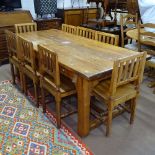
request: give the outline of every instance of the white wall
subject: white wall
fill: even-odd
[[[22,9],[29,10],[30,10],[33,17],[37,16],[35,14],[34,8],[34,4],[33,0],[21,0],[22,4]],[[57,0],[57,6],[62,8],[63,6],[63,1],[64,1],[64,7],[71,7],[71,0],[62,0]],[[86,4],[87,0],[80,0],[80,6],[80,7],[85,6],[86,6]],[[78,4],[78,0],[73,0],[75,1],[74,6],[75,7],[79,6]]]

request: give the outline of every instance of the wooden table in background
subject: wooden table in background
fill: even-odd
[[[114,60],[131,56],[136,54],[136,52],[131,51],[127,49],[122,48],[107,44],[102,43],[77,36],[58,30],[53,29],[51,30],[39,31],[19,34],[19,36],[27,40],[32,42],[36,51],[37,51],[37,44],[43,44],[58,54],[60,69],[63,73],[67,75],[76,83],[78,98],[78,134],[81,136],[85,136],[89,134],[89,130],[91,125],[89,121],[90,119],[90,95],[91,89],[96,81],[100,79],[105,78],[110,75],[111,71],[112,71],[113,65]]]

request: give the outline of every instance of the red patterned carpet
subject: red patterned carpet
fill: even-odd
[[[42,113],[42,109],[38,109],[33,106],[30,102],[30,100],[26,99],[24,95],[21,94],[19,90],[12,85],[9,81],[4,81],[0,83],[0,155],[58,155],[91,155],[93,154],[86,146],[81,140],[78,136],[76,136],[63,122],[60,131],[55,126],[56,120],[52,114],[47,112],[47,117]]]

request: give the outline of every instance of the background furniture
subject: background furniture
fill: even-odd
[[[37,23],[37,29],[40,30],[45,30],[53,28],[56,29],[61,29],[61,27],[62,19],[60,18],[37,18],[33,20]]]
[[[155,24],[149,23],[141,24],[139,20],[138,27],[138,51],[141,51],[144,49],[140,47],[143,45],[148,46],[147,50],[146,47],[144,50],[146,50],[148,54],[155,55],[155,33],[150,31],[154,30],[155,32]]]
[[[86,23],[88,19],[95,18],[96,18],[97,9],[95,8],[89,8],[89,10],[86,8],[68,8],[62,9],[64,8],[58,8],[57,13],[57,17],[62,18],[63,23],[70,25],[79,26],[83,23]]]
[[[31,15],[29,11],[14,11],[10,12],[0,12],[0,64],[6,60],[8,60],[8,51],[6,42],[5,31],[7,29],[14,32],[15,31],[14,26],[14,24],[21,23],[28,23],[33,21],[31,20],[33,20]]]
[[[138,20],[138,16],[136,13],[135,15],[131,14],[128,14],[124,16],[122,14],[121,17],[120,21],[121,29],[121,46],[126,48],[131,49],[135,48],[136,51],[137,47],[138,46],[131,44],[132,42],[132,38],[128,37],[126,34],[128,31],[133,29],[137,27]],[[128,42],[129,38],[131,41],[131,42],[129,45]],[[125,41],[127,44],[128,45],[125,45]]]
[[[51,15],[56,13],[57,9],[57,0],[34,0],[35,13],[36,13],[38,17],[39,14],[42,18],[43,15],[51,14]]]

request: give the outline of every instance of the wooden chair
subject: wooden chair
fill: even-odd
[[[132,43],[132,39],[127,36],[126,35],[127,31],[128,31],[137,27],[138,19],[138,15],[136,15],[128,14],[124,16],[122,14],[120,19],[121,31],[121,45],[124,49],[124,47],[132,50],[137,50],[137,46],[136,42],[135,44]],[[129,38],[130,39],[131,40],[129,45],[128,43]],[[125,40],[127,43],[127,45],[125,45]]]
[[[76,27],[72,25],[62,24],[62,31],[72,34],[76,34]]]
[[[39,80],[36,69],[36,57],[34,49],[33,51],[33,46],[32,42],[27,41],[24,39],[20,37],[18,37],[19,47],[20,51],[22,54],[22,67],[23,77],[23,81],[24,93],[27,94],[27,82],[26,77],[28,77],[33,81],[34,91],[35,96],[36,106],[39,107],[39,100],[38,102],[39,97],[38,88],[39,84]]]
[[[76,35],[90,39],[96,40],[95,39],[95,35],[96,31],[94,30],[82,27],[77,27],[77,30]]]
[[[148,51],[146,52],[154,57],[146,62],[146,66],[150,67],[151,68],[155,68],[155,57],[154,59],[155,53],[155,33],[154,33],[155,31],[155,24],[150,23],[142,24],[141,23],[139,20],[138,25],[138,50],[139,52],[144,51]],[[149,84],[150,87],[155,87],[155,82],[152,82],[150,83]],[[154,32],[149,31],[146,29],[150,29],[154,30]],[[155,93],[155,88],[153,92]]]
[[[139,20],[138,25],[138,50],[139,52],[144,50],[147,51],[148,54],[155,55],[155,33],[150,31],[147,31],[147,29],[154,29],[155,31],[155,24],[150,23],[142,24],[141,23]],[[143,45],[145,45],[145,48],[142,47],[141,49],[142,44]]]
[[[124,103],[130,103],[130,107],[129,111],[126,106],[123,108],[127,110],[131,113],[130,122],[132,124],[134,120],[136,107],[136,99],[139,93],[140,82],[141,82],[143,75],[144,68],[146,57],[146,52],[144,53],[138,53],[134,56],[129,57],[115,61],[113,67],[112,75],[111,79],[104,80],[102,81],[94,87],[92,94],[94,96],[100,101],[105,103],[107,107],[107,116],[105,120],[106,128],[106,135],[109,136],[111,132],[112,117],[113,118],[115,114],[114,115],[115,110],[119,109],[119,107],[125,106],[121,104]],[[102,119],[103,121],[103,118],[99,118]]]
[[[118,46],[119,42],[119,36],[117,35],[112,34],[103,32],[96,31],[95,40],[106,43],[111,44],[117,46]]]
[[[12,80],[13,84],[15,84],[15,77],[16,79],[15,72],[15,66],[18,69],[19,73],[21,88],[23,92],[22,72],[21,63],[20,56],[17,46],[17,38],[16,34],[10,31],[6,30],[5,33],[6,33],[7,45],[9,53],[9,60],[11,68]]]
[[[23,33],[28,32],[37,31],[37,24],[34,22],[30,23],[25,23],[19,24],[15,24],[15,33]]]
[[[72,95],[76,93],[75,87],[71,80],[66,77],[62,75],[60,75],[58,60],[58,58],[57,54],[43,46],[44,45],[39,45],[38,48],[39,55],[39,59],[40,77],[40,82],[42,101],[43,107],[43,111],[45,114],[46,110],[45,96],[44,92],[45,90],[47,91],[55,97],[56,105],[56,111],[57,123],[57,127],[60,128],[61,124],[61,104],[62,98]],[[64,115],[63,117],[65,117]]]
[[[150,69],[154,69],[155,71],[155,57],[152,57],[151,59],[146,62],[146,66],[152,68]],[[153,93],[155,94],[155,79],[154,81],[149,83],[148,86],[152,88],[154,87]],[[155,76],[152,77],[155,78]]]

